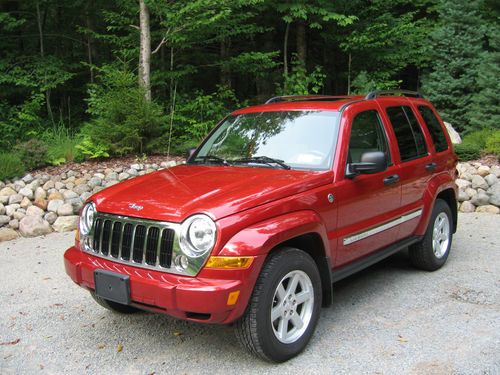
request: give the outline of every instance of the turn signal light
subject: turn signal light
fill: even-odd
[[[249,268],[253,261],[253,257],[231,257],[215,256],[211,256],[208,260],[205,267],[208,268],[231,269],[244,269]]]
[[[80,241],[80,231],[77,229],[75,232],[75,241],[79,243]]]
[[[228,297],[227,304],[228,306],[235,305],[237,301],[240,294],[240,291],[238,290],[231,292]]]

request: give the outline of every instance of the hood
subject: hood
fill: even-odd
[[[330,171],[317,172],[263,168],[186,165],[182,165],[142,176],[117,184],[96,194],[91,198],[96,204],[97,210],[101,212],[173,222],[180,222],[194,213],[205,213],[217,220],[235,213],[314,188],[332,182],[334,174]]]

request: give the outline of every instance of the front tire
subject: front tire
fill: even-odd
[[[136,308],[131,306],[118,303],[102,298],[96,295],[95,292],[91,291],[90,293],[92,297],[98,304],[107,309],[111,311],[123,314],[130,314],[135,313],[140,311],[140,310]]]
[[[410,260],[415,267],[429,271],[434,271],[442,267],[448,258],[452,242],[453,223],[451,210],[447,203],[443,200],[437,199],[433,208],[432,214],[424,237],[420,242],[410,246],[409,251]]]
[[[253,354],[265,360],[275,362],[283,362],[299,354],[305,347],[309,341],[315,329],[319,316],[322,296],[321,287],[321,281],[318,269],[314,261],[307,253],[295,248],[282,248],[272,255],[265,263],[258,279],[245,314],[235,325],[235,332],[239,342]]]

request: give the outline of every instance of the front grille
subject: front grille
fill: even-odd
[[[149,220],[143,220],[105,214],[97,214],[99,215],[95,221],[90,240],[91,248],[86,250],[102,257],[149,268],[170,268],[172,259],[172,255],[174,244],[175,230],[162,222],[157,222]]]

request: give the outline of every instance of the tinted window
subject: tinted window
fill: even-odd
[[[424,106],[419,106],[418,109],[424,120],[430,133],[433,142],[435,146],[436,151],[439,152],[448,149],[448,144],[445,135],[441,126],[437,118],[433,112],[430,107]]]
[[[364,152],[375,151],[380,151],[384,152],[389,164],[390,158],[387,142],[378,113],[374,110],[368,110],[370,111],[361,112],[354,118],[351,129],[351,136],[349,146],[349,150],[348,161],[353,163],[361,161],[361,156]]]
[[[386,110],[394,130],[398,144],[402,161],[405,161],[427,155],[427,149],[423,133],[410,107],[402,106],[390,107]]]

